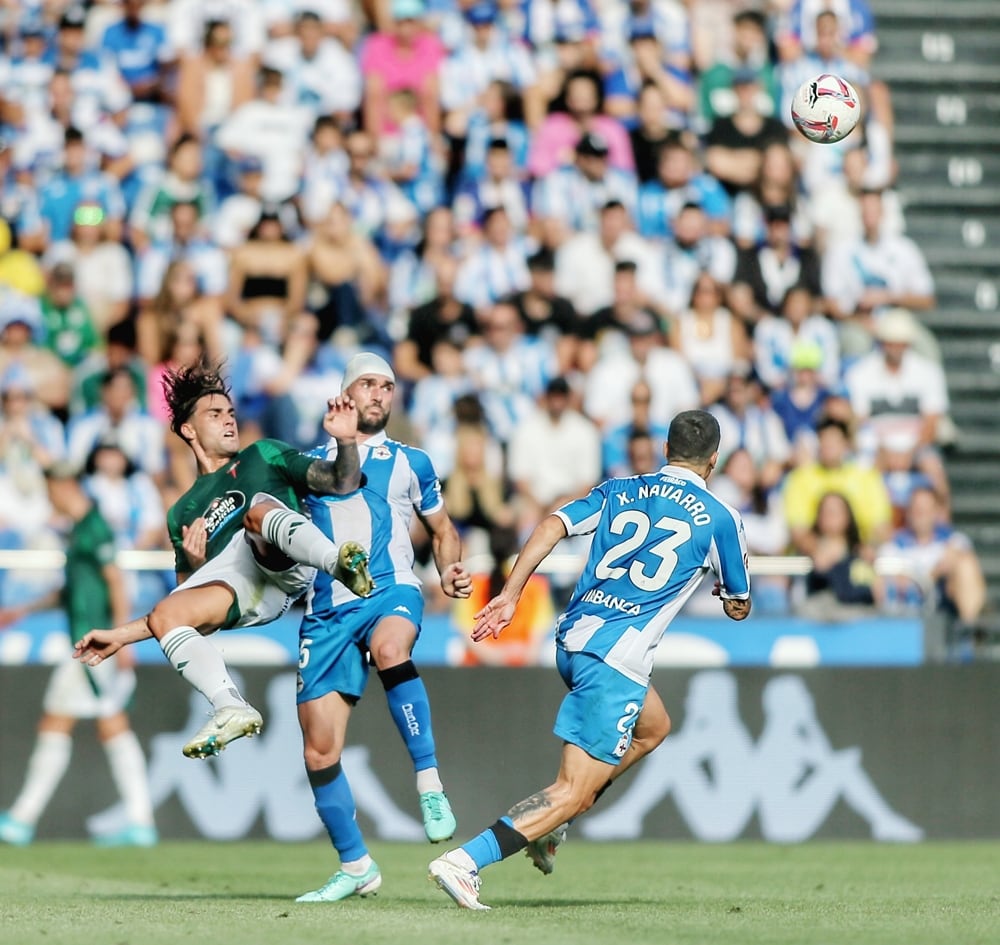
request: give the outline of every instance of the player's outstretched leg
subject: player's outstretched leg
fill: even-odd
[[[379,670],[379,677],[385,689],[390,713],[413,761],[426,837],[433,843],[445,841],[454,835],[457,823],[440,779],[432,727],[429,700],[424,683],[411,659],[384,670]]]
[[[286,507],[270,503],[260,503],[252,508],[245,520],[248,533],[259,534],[261,539],[279,550],[293,561],[314,567],[331,575],[359,597],[367,597],[375,586],[368,569],[367,551],[357,542],[344,542],[340,547],[327,537],[305,516]]]

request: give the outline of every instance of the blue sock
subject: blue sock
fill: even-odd
[[[527,839],[514,829],[512,819],[508,816],[503,816],[490,827],[461,846],[462,850],[467,853],[474,862],[478,871],[523,849],[528,843]]]
[[[368,852],[356,820],[356,807],[348,780],[342,771],[341,764],[337,763],[319,771],[308,771],[308,776],[315,800],[316,809],[342,862],[350,862],[360,859]]]
[[[389,710],[413,762],[415,771],[438,767],[432,728],[429,700],[424,684],[411,660],[378,673],[385,689]]]

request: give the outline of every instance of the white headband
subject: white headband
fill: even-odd
[[[360,377],[366,375],[374,375],[388,377],[394,384],[396,379],[393,371],[388,362],[379,355],[369,352],[363,352],[353,356],[346,366],[341,388],[342,393]]]

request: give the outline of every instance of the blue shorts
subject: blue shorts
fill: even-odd
[[[297,703],[312,701],[331,692],[338,692],[357,699],[364,693],[369,671],[368,650],[372,634],[379,623],[389,616],[402,617],[414,624],[419,635],[424,603],[421,588],[408,585],[392,585],[374,593],[369,597],[336,606],[333,611],[322,615],[308,614],[304,617],[299,634],[299,665],[297,685]]]
[[[606,664],[601,658],[588,653],[570,652],[557,648],[557,667],[569,690],[560,707],[553,730],[557,737],[581,748],[594,758],[612,765],[618,765],[631,743],[633,728],[644,702],[647,687],[635,682]]]

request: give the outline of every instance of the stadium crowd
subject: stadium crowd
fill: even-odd
[[[935,306],[934,282],[919,248],[908,238],[896,193],[891,94],[870,72],[878,40],[867,0],[248,0],[1,1],[0,6],[0,541],[5,549],[58,547],[59,523],[48,504],[42,471],[56,459],[71,460],[126,548],[165,547],[164,510],[195,475],[188,452],[167,426],[159,381],[165,370],[205,357],[226,359],[244,442],[271,435],[305,449],[317,444],[326,397],[338,390],[345,361],[359,349],[380,352],[393,361],[404,403],[390,431],[430,452],[471,557],[502,564],[544,514],[603,479],[658,469],[666,426],[676,411],[702,405],[718,416],[724,435],[714,490],[743,513],[752,554],[807,554],[815,566],[806,581],[762,580],[757,606],[779,612],[818,601],[912,611],[932,586],[966,623],[978,619],[986,596],[974,549],[950,525],[948,484],[939,449],[949,438],[948,397],[939,355],[918,314]],[[788,103],[800,82],[824,71],[846,76],[863,95],[864,123],[839,145],[811,145],[792,130]],[[921,581],[879,576],[873,566],[879,554],[907,560]]]

